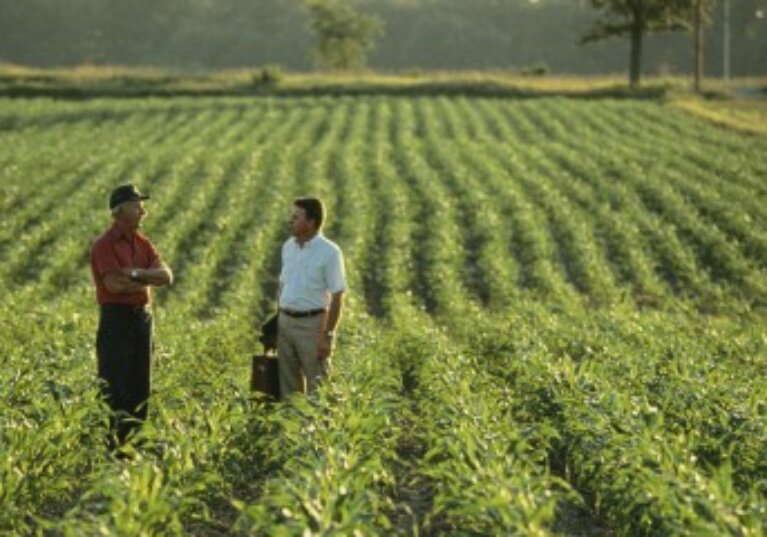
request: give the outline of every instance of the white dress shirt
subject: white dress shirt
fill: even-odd
[[[280,275],[281,292],[279,299],[279,308],[297,311],[304,311],[327,308],[331,300],[331,295],[346,290],[346,281],[343,255],[341,249],[334,243],[319,233],[301,247],[294,237],[287,240],[282,246],[282,267]]]

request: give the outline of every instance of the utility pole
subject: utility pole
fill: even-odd
[[[723,66],[723,76],[725,84],[729,84],[730,80],[730,51],[731,47],[730,38],[730,0],[723,0],[723,11],[724,9],[723,17],[724,21]]]

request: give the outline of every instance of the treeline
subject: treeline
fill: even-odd
[[[303,0],[79,0],[0,0],[0,62],[45,66],[66,66],[87,63],[175,67],[187,70],[204,70],[277,64],[292,70],[305,70],[314,67],[311,51],[316,39],[310,28],[310,17]],[[384,28],[368,58],[371,68],[393,70],[442,69],[534,69],[564,73],[586,74],[623,72],[627,69],[628,43],[624,38],[583,45],[579,42],[599,15],[588,0],[361,0],[354,3],[358,9],[381,18]],[[732,75],[763,75],[767,70],[767,0],[732,0]],[[644,44],[643,70],[649,73],[690,72],[692,68],[692,37],[687,31],[649,36]],[[705,38],[706,73],[720,75],[722,67],[722,7],[717,5]]]

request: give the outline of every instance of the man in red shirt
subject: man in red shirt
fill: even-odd
[[[100,307],[100,316],[97,339],[98,376],[103,382],[103,391],[105,398],[115,414],[111,421],[112,433],[108,444],[113,448],[124,443],[130,433],[146,419],[150,385],[150,365],[152,346],[151,286],[166,286],[172,284],[173,276],[168,266],[164,264],[152,243],[138,231],[141,221],[147,215],[143,202],[150,197],[138,191],[132,184],[118,186],[110,195],[109,206],[113,219],[113,225],[93,243],[90,254],[91,268]]]

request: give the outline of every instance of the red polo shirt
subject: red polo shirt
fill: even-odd
[[[154,246],[145,236],[138,232],[127,234],[116,221],[112,227],[94,241],[90,253],[90,260],[92,273],[97,292],[97,300],[99,304],[110,304],[145,305],[150,302],[150,292],[148,286],[139,291],[129,294],[113,294],[109,292],[104,284],[104,277],[111,272],[119,272],[124,268],[158,268],[160,264],[160,258]]]

